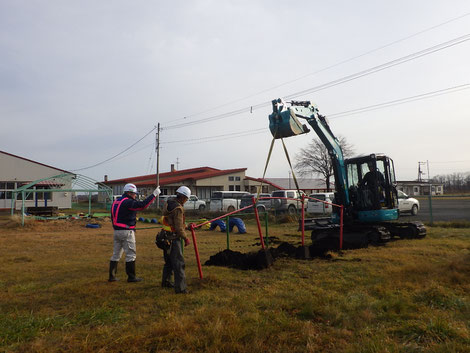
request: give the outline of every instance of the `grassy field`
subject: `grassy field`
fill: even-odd
[[[429,227],[427,238],[420,240],[398,240],[379,247],[333,253],[331,259],[298,260],[289,258],[277,259],[271,268],[260,271],[245,271],[203,265],[204,279],[199,280],[193,247],[186,248],[185,253],[190,294],[176,296],[171,290],[159,288],[163,253],[153,244],[156,230],[146,229],[137,232],[137,273],[145,282],[130,284],[125,281],[124,266],[121,259],[118,271],[119,282],[107,283],[107,269],[112,250],[112,230],[107,220],[100,229],[85,228],[85,220],[66,221],[28,222],[23,229],[16,222],[5,217],[0,222],[0,351],[11,352],[440,352],[470,352],[470,228]],[[226,247],[226,236],[221,232],[197,231],[202,262]],[[248,234],[231,236],[231,249],[245,252],[258,250],[256,225],[248,221]],[[300,236],[295,223],[270,225],[270,234],[276,240],[299,244]]]

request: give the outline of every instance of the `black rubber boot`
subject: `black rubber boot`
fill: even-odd
[[[165,288],[174,288],[174,284],[171,281],[167,280],[166,281],[162,281],[162,287]]]
[[[108,281],[111,282],[118,281],[118,279],[116,277],[118,262],[116,261],[110,261],[109,270],[109,277]]]
[[[127,282],[139,282],[143,280],[144,279],[136,277],[135,272],[135,261],[131,261],[133,262],[126,262],[126,272],[128,276]]]

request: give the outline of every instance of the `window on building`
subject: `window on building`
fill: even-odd
[[[26,192],[25,194],[26,196],[25,200],[32,200],[34,199],[34,195],[31,191],[30,193]],[[22,200],[22,193],[17,193],[17,200]],[[10,194],[12,194],[11,191]]]
[[[240,181],[241,180],[240,176],[236,176],[235,179],[235,181]]]
[[[235,191],[241,191],[241,186],[240,185],[236,185],[235,187]]]
[[[416,195],[419,191],[419,189],[416,185],[413,189],[413,190]]]
[[[38,200],[44,200],[46,197],[47,199],[48,200],[52,200],[52,193],[50,192],[37,192],[37,196],[36,196]],[[42,187],[40,186],[35,188],[38,190],[43,190],[45,191],[49,188],[47,187]],[[28,198],[27,198],[28,200],[30,199]]]
[[[229,185],[229,191],[235,191],[235,189],[234,185]]]
[[[7,182],[6,185],[6,189],[12,190],[15,189],[15,183],[9,182]]]
[[[234,176],[229,176],[228,179],[230,181],[234,181]]]

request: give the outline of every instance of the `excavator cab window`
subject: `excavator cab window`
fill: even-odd
[[[356,185],[359,183],[359,176],[357,168],[358,167],[354,164],[348,164],[347,166],[348,180],[348,187]]]
[[[372,156],[368,156],[360,158],[348,160],[347,164],[348,182],[348,187],[353,208],[357,210],[375,210],[383,208],[390,208],[390,203],[387,197],[387,190],[389,190],[390,171],[386,157],[382,157],[376,158]]]

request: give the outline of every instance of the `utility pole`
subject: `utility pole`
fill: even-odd
[[[421,182],[423,181],[422,176],[424,174],[425,174],[421,169],[421,165],[427,164],[424,162],[418,162],[418,181]]]
[[[429,200],[430,218],[430,223],[432,226],[433,222],[432,204],[432,186],[429,169],[429,162],[427,159],[427,171],[428,175],[429,191]]]
[[[160,124],[159,122],[157,126],[156,141],[156,184],[158,187],[160,183],[159,170],[159,159],[160,139]],[[159,196],[157,196],[157,205],[156,203],[158,209],[159,207]]]
[[[428,160],[425,162],[418,162],[419,164],[419,175],[424,174],[426,174],[425,173],[421,171],[421,165],[427,165],[427,182],[429,185],[429,191],[428,198],[429,204],[430,222],[431,226],[433,224],[433,220],[432,203],[432,186],[429,169],[429,162]],[[420,177],[418,181],[423,182],[425,182]]]

